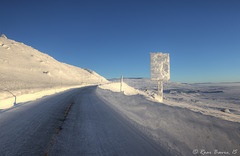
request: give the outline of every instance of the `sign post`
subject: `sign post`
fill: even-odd
[[[159,81],[158,82],[158,94],[161,98],[161,101],[163,101],[163,81],[168,81],[170,78],[170,68],[169,53],[164,53],[158,52],[156,53],[150,53],[150,57],[151,71],[151,80]]]
[[[158,95],[161,97],[163,97],[163,81],[162,80],[158,80]]]

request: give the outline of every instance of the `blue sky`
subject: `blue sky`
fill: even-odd
[[[159,52],[170,53],[171,81],[186,82],[205,82],[240,81],[240,0],[138,0],[62,0],[42,1],[28,0],[10,0],[1,2],[1,6],[0,33],[4,33],[9,38],[27,44],[42,52],[47,53],[59,61],[74,65],[80,67],[92,69],[101,75],[107,78],[118,78],[122,75],[125,77],[150,77],[150,52]]]

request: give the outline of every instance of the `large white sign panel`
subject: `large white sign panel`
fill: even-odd
[[[170,66],[169,57],[169,53],[163,53],[160,52],[156,53],[150,53],[150,57],[151,61],[150,59],[151,67],[151,80],[159,80],[168,81],[170,78]]]

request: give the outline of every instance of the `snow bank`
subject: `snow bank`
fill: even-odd
[[[130,86],[123,82],[123,87],[122,85],[123,90],[123,94],[128,95],[135,95],[139,94],[143,96],[149,100],[157,102],[162,102],[162,98],[158,95],[155,93],[151,93],[142,91],[134,88]],[[116,82],[112,83],[108,83],[98,86],[102,89],[111,90],[113,92],[120,92],[120,82]]]
[[[19,105],[17,104],[22,103],[35,100],[44,96],[50,95],[65,91],[66,90],[74,88],[79,88],[87,86],[91,86],[89,84],[87,85],[81,85],[65,87],[61,87],[49,88],[36,89],[31,93],[25,94],[21,94],[18,96],[16,96],[16,105]],[[6,109],[14,106],[15,101],[15,97],[13,95],[12,98],[8,98],[6,99],[0,100],[0,109]]]
[[[114,92],[120,92],[120,81],[119,83],[117,82],[115,83],[110,83],[104,84],[99,86],[100,88],[110,90]],[[141,91],[137,90],[132,87],[129,86],[125,83],[123,83],[123,93],[126,95],[135,95],[141,93]]]

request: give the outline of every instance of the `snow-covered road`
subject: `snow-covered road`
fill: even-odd
[[[145,135],[135,128],[127,121],[111,108],[96,95],[96,86],[74,89],[36,100],[0,113],[0,155],[6,156],[29,155],[44,155],[47,151],[49,155],[65,155],[69,156],[80,155],[152,155],[170,155],[163,149],[162,149],[149,139]],[[63,121],[65,112],[71,102],[73,102],[72,106],[65,121]],[[52,146],[49,146],[59,126],[62,126],[61,131],[57,134]]]

